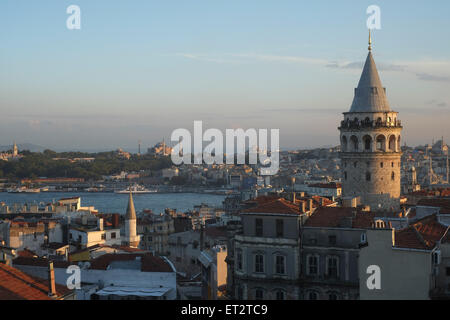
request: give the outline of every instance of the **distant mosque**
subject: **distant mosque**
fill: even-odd
[[[19,150],[17,145],[15,141],[14,141],[12,150],[8,152],[0,153],[0,160],[7,161],[15,161],[21,159],[23,156],[19,154]]]
[[[166,145],[164,138],[163,141],[158,143],[154,146],[150,148],[148,148],[148,153],[154,155],[170,156],[172,151],[172,149],[171,147]]]

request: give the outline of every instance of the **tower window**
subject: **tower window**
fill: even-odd
[[[359,142],[357,137],[356,136],[352,136],[350,139],[351,144],[352,148],[352,151],[358,151],[358,146]]]
[[[392,161],[391,166],[394,167],[394,162],[393,163]]]
[[[363,139],[364,143],[364,148],[366,151],[370,151],[371,149],[372,142],[372,138],[371,137],[367,135],[366,137],[365,135]]]
[[[354,164],[355,169],[356,168],[358,163],[358,162],[355,161]]]
[[[368,172],[366,174],[366,181],[371,181],[371,174],[372,173]]]
[[[381,169],[382,168],[384,167],[384,163],[382,161],[380,164]]]
[[[344,172],[344,179],[347,180],[347,172]]]
[[[386,142],[386,138],[382,135],[381,135],[377,137],[376,142],[376,147],[377,151],[385,151]]]
[[[394,181],[395,179],[395,174],[393,171],[391,175],[391,180]]]

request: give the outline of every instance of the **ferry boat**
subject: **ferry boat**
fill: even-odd
[[[39,193],[41,192],[40,188],[30,188],[22,187],[19,187],[15,188],[11,188],[7,189],[7,192],[10,193]]]
[[[123,190],[116,190],[115,193],[122,194],[127,194],[131,192],[131,193],[136,194],[151,193],[155,193],[158,191],[154,189],[147,189],[143,186],[139,185],[135,184],[137,185],[130,186],[130,187]]]

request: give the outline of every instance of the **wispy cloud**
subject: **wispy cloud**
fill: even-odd
[[[315,58],[302,56],[282,55],[251,53],[230,53],[213,55],[209,54],[178,53],[175,55],[188,59],[216,63],[238,63],[261,62],[289,63],[296,64],[314,65],[333,69],[350,70],[361,70],[364,65],[364,61],[332,61],[325,59]],[[377,66],[380,71],[408,73],[414,75],[417,79],[422,81],[443,82],[450,82],[450,61],[426,60],[428,61],[419,60],[415,61],[407,61],[387,63],[388,62],[378,62]]]
[[[358,61],[352,62],[340,63],[335,61],[326,65],[326,67],[330,68],[345,69],[355,69],[360,70],[364,67],[364,62],[362,61]],[[406,66],[402,65],[392,64],[381,63],[377,63],[377,66],[378,70],[383,71],[388,71],[403,72],[406,70]]]
[[[427,105],[435,107],[444,108],[449,107],[449,104],[447,102],[441,101],[434,99],[433,100],[427,101],[424,103]]]
[[[425,73],[416,73],[417,78],[420,80],[426,81],[443,82],[450,82],[450,77],[446,76],[441,76]]]

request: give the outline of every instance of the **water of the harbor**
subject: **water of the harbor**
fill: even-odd
[[[129,194],[106,193],[102,192],[97,193],[83,192],[63,192],[19,193],[8,193],[4,192],[0,194],[0,202],[4,202],[8,205],[29,203],[44,204],[64,198],[81,196],[81,206],[93,206],[103,213],[125,213],[127,206]],[[180,212],[192,210],[195,205],[199,205],[203,203],[216,207],[222,207],[222,202],[226,197],[222,195],[185,193],[152,193],[148,194],[134,194],[133,197],[136,210],[138,213],[144,209],[150,209],[155,213],[163,213],[165,208],[175,209]]]

